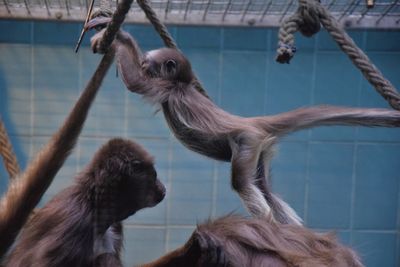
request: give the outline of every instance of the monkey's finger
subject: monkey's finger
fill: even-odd
[[[111,18],[109,17],[100,16],[92,19],[85,24],[84,28],[86,31],[90,30],[94,28],[98,30],[107,26],[107,25],[111,20]]]

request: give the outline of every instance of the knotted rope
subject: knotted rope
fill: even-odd
[[[148,0],[137,0],[138,5],[139,5],[144,12],[147,18],[152,24],[155,30],[158,32],[164,43],[167,47],[179,50],[176,43],[168,31],[167,27],[161,22],[152,8]],[[202,94],[208,98],[210,98],[209,97],[197,78],[196,76],[195,79],[194,83],[196,90],[197,90]]]
[[[296,13],[284,21],[279,31],[279,40],[276,60],[281,63],[289,63],[296,50],[294,43],[294,32],[299,31],[304,35],[309,37],[316,33],[320,30],[320,23],[327,30],[340,47],[348,56],[369,82],[383,98],[387,100],[390,105],[396,110],[400,110],[400,96],[395,88],[383,75],[360,48],[356,45],[352,39],[342,28],[331,14],[316,0],[299,0],[299,6]]]
[[[3,162],[8,173],[10,178],[13,178],[17,176],[17,175],[20,171],[16,156],[13,150],[12,145],[7,134],[5,127],[2,120],[0,118],[0,154],[3,158]]]

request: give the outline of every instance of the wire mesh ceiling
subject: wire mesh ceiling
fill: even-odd
[[[244,26],[274,27],[279,25],[286,17],[294,13],[297,8],[298,0],[155,0],[150,2],[162,21],[168,24],[209,25]],[[346,27],[365,28],[400,28],[400,0],[321,0],[322,4]],[[0,18],[55,20],[84,21],[90,0],[0,0]],[[136,23],[148,23],[139,6],[134,2],[125,22]],[[117,5],[118,0],[111,0],[107,2],[112,9]],[[99,7],[101,1],[97,0],[95,6]]]

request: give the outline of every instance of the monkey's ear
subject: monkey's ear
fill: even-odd
[[[164,63],[164,66],[167,73],[172,74],[174,74],[176,71],[177,64],[175,60],[170,59],[168,60]]]

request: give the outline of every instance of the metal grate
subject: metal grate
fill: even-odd
[[[204,25],[247,26],[271,27],[279,26],[283,19],[292,14],[297,8],[298,0],[179,0],[153,0],[152,5],[158,15],[165,23],[172,24]],[[400,0],[376,0],[372,8],[367,8],[367,0],[321,0],[322,4],[329,9],[334,16],[343,24],[348,27],[361,28],[400,28]],[[0,18],[7,18],[26,19],[83,21],[86,15],[86,11],[90,0],[0,0]],[[138,23],[147,23],[146,17],[135,2],[125,22]],[[110,0],[111,7],[115,8],[118,0]],[[99,7],[99,0],[94,6]]]

